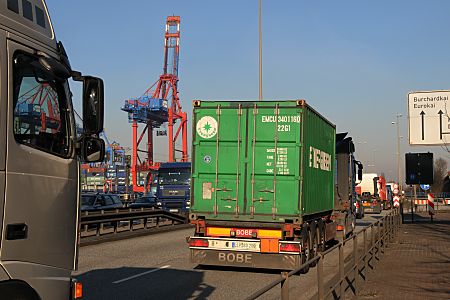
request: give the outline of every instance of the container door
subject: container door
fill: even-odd
[[[238,218],[240,214],[245,213],[244,192],[245,156],[246,146],[246,120],[248,116],[240,103],[225,107],[219,104],[214,107],[199,108],[194,111],[194,146],[193,157],[193,200],[196,211],[213,212],[213,216],[228,215]]]
[[[257,103],[249,109],[248,132],[248,153],[247,184],[248,212],[251,216],[260,215],[270,216],[274,220],[281,219],[285,216],[291,216],[295,214],[299,214],[300,176],[299,168],[301,164],[301,131],[302,111],[301,107],[283,106],[282,102],[273,102],[273,105],[261,104],[259,108]]]
[[[291,103],[280,105],[275,102],[264,103],[244,102],[218,102],[216,106],[208,105],[194,109],[194,126],[195,132],[193,144],[193,212],[213,212],[213,216],[233,216],[233,219],[250,218],[261,221],[272,221],[299,214],[299,201],[301,189],[300,173],[301,157],[301,130],[302,108]]]

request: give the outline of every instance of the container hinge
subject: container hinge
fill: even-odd
[[[235,206],[235,215],[236,213],[235,217],[239,217],[239,213],[240,211],[239,206]]]

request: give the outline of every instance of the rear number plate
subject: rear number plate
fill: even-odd
[[[209,240],[209,248],[212,249],[230,250],[241,251],[252,251],[259,252],[260,250],[260,242],[254,241],[250,241],[228,240]]]

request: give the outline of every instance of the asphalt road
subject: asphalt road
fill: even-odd
[[[79,263],[79,270],[73,274],[83,282],[83,299],[242,299],[280,277],[279,272],[267,270],[255,270],[232,268],[198,268],[193,264],[189,263],[189,253],[186,241],[186,237],[192,234],[192,228],[178,231],[88,246],[80,248]],[[316,271],[314,267],[307,275],[293,276],[289,285],[291,295],[295,295],[297,299],[308,299],[316,293]],[[330,255],[330,259],[324,258],[325,274],[334,274],[337,269],[337,255]],[[357,221],[357,232],[375,221],[381,216],[366,214],[365,218]],[[280,290],[277,288],[260,299],[280,299]],[[350,252],[351,244],[345,252],[346,257]]]

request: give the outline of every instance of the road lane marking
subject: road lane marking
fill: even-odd
[[[142,273],[131,276],[123,279],[112,282],[114,284],[116,284],[124,282],[138,277],[142,276],[159,271],[163,269],[169,268],[170,266],[171,265],[166,265],[156,269],[150,270]]]

